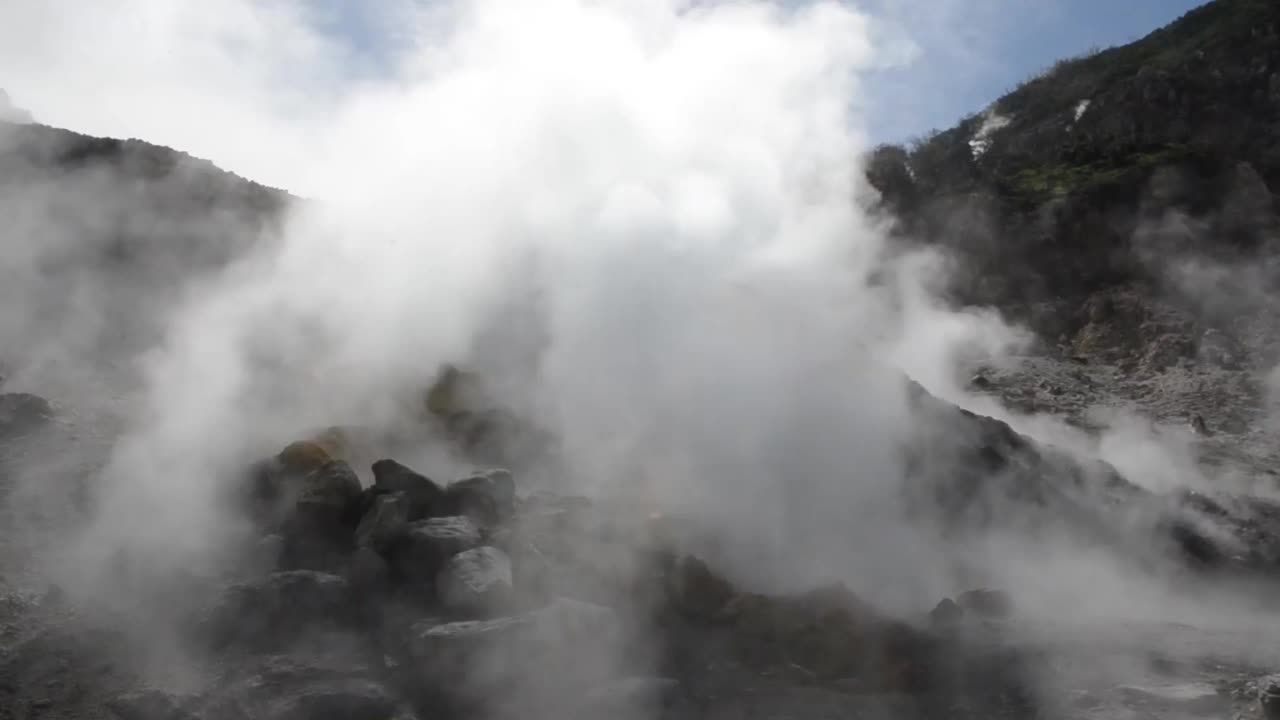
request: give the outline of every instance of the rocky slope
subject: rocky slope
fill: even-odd
[[[1060,62],[954,127],[903,146],[883,146],[871,154],[868,177],[884,194],[883,209],[899,218],[903,236],[954,250],[961,270],[955,277],[954,296],[961,302],[997,306],[1036,329],[1051,349],[1105,359],[1149,373],[1182,363],[1228,357],[1230,362],[1269,367],[1276,362],[1276,337],[1267,320],[1275,311],[1277,249],[1274,189],[1280,179],[1274,118],[1280,110],[1280,8],[1265,0],[1214,0],[1134,43]]]
[[[221,171],[207,161],[140,141],[97,138],[35,124],[0,123],[0,215],[6,218],[3,261],[0,265],[0,305],[23,308],[22,313],[6,313],[0,323],[0,374],[19,384],[46,385],[68,368],[46,366],[60,355],[77,355],[107,370],[121,367],[140,352],[154,346],[161,331],[161,312],[195,284],[259,246],[268,246],[293,197]]]

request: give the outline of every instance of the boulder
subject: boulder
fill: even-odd
[[[515,616],[491,620],[457,622],[440,625],[419,622],[412,627],[409,649],[414,678],[444,696],[458,713],[483,713],[497,697],[518,704],[540,706],[569,697],[579,697],[587,690],[604,685],[616,677],[616,663],[622,644],[618,619],[612,609],[569,599],[559,599],[544,608]]]
[[[443,608],[448,612],[471,617],[488,615],[507,604],[511,598],[513,580],[511,562],[507,555],[497,548],[485,546],[461,552],[450,558],[437,576],[437,596]]]
[[[374,479],[372,490],[375,494],[400,493],[405,497],[409,520],[417,520],[429,517],[452,514],[441,510],[440,503],[445,492],[430,479],[391,459],[381,459],[372,464]]]
[[[511,473],[503,469],[494,469],[477,473],[450,484],[444,491],[444,506],[450,514],[465,515],[483,527],[491,527],[513,516],[515,504],[515,489]]]
[[[294,514],[298,502],[308,493],[310,502],[323,501],[323,496],[351,492],[350,480],[355,480],[354,492],[360,493],[358,478],[341,470],[341,465],[326,472],[325,467],[333,462],[325,449],[314,442],[300,441],[289,445],[272,457],[258,461],[249,467],[242,488],[242,502],[246,513],[267,532],[279,531],[288,523]],[[312,473],[322,473],[318,478],[310,478]]]
[[[329,461],[308,473],[303,477],[292,515],[288,518],[284,531],[283,566],[292,569],[333,570],[342,566],[354,548],[354,536],[352,519],[353,508],[359,501],[361,490],[358,478],[347,464],[341,461]]]
[[[358,500],[361,493],[361,487],[358,477],[346,462],[333,460],[328,461],[313,469],[304,476],[300,495],[297,501],[298,508],[321,510],[339,517],[345,517],[351,505]]]
[[[317,469],[334,459],[325,447],[315,441],[298,441],[289,444],[277,454],[276,458],[284,469],[304,473]]]
[[[367,547],[384,554],[398,537],[406,531],[410,520],[410,508],[408,499],[402,491],[377,496],[361,519],[355,531],[355,540],[357,547]]]
[[[0,397],[0,440],[18,436],[40,428],[54,418],[53,408],[47,400],[37,395],[26,393],[2,393]]]
[[[482,541],[481,532],[468,517],[442,517],[417,521],[409,524],[404,532],[399,535],[388,552],[394,575],[403,581],[432,588],[437,575],[451,557],[459,553],[479,546]]]
[[[1258,702],[1262,717],[1266,720],[1280,720],[1280,676],[1273,676],[1262,680],[1259,684]]]

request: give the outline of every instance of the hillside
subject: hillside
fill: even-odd
[[[1276,288],[1276,192],[1280,176],[1280,5],[1264,0],[1214,0],[1134,43],[1059,62],[955,126],[903,146],[881,146],[871,154],[867,176],[883,194],[882,208],[899,219],[902,236],[953,249],[962,268],[952,289],[960,302],[999,307],[1036,328],[1052,348],[1068,353],[1107,351],[1137,358],[1156,337],[1174,327],[1189,340],[1182,352],[1194,359],[1202,333],[1213,329],[1248,347],[1251,360],[1264,367],[1275,362],[1275,337],[1261,337],[1257,319],[1275,310],[1269,301]],[[1161,326],[1102,345],[1081,335],[1093,318],[1116,309],[1118,324]],[[1250,268],[1224,283],[1225,270]],[[1139,339],[1141,347],[1121,346]]]
[[[153,345],[160,330],[160,311],[196,282],[271,239],[293,197],[220,170],[206,160],[137,140],[96,138],[40,125],[0,123],[0,217],[5,217],[4,254],[0,261],[0,305],[24,309],[0,320],[0,369],[0,374],[22,383],[39,384],[49,359],[71,353],[109,366]]]

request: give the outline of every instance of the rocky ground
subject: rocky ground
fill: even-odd
[[[299,442],[248,468],[231,503],[252,524],[251,561],[222,576],[173,580],[178,597],[164,619],[175,631],[162,642],[139,629],[139,613],[106,611],[60,593],[35,566],[47,537],[27,530],[75,519],[78,488],[109,441],[85,429],[94,422],[27,394],[0,395],[0,430],[7,464],[58,456],[46,482],[62,484],[47,517],[34,518],[21,484],[6,486],[6,526],[27,543],[7,545],[0,619],[0,720],[95,718],[154,720],[248,718],[372,720],[457,717],[704,718],[1197,718],[1262,717],[1280,647],[1268,627],[1275,569],[1280,562],[1280,507],[1259,496],[1155,490],[1131,482],[1108,463],[1084,464],[989,417],[961,410],[916,388],[921,422],[967,427],[963,441],[929,448],[913,476],[930,512],[960,537],[1004,524],[978,510],[1015,502],[1031,520],[1128,548],[1155,548],[1140,563],[1177,566],[1189,587],[1248,587],[1252,602],[1238,615],[1200,624],[1170,622],[1157,614],[1105,622],[1026,611],[1015,592],[961,588],[926,615],[871,606],[846,585],[827,585],[788,595],[767,595],[736,586],[689,551],[677,519],[636,514],[597,500],[539,493],[500,468],[441,483],[387,457],[371,463],[368,483],[319,443]],[[1231,432],[1237,377],[1219,369],[1176,368],[1140,381],[1113,365],[1040,357],[974,377],[977,405],[985,394],[1019,425],[1020,412],[1053,412],[1088,434],[1106,432],[1095,409],[1117,400],[1195,438],[1210,465],[1263,469],[1271,460],[1265,434],[1250,422]],[[155,602],[164,590],[149,585],[143,602]],[[1203,417],[1201,428],[1187,426],[1188,414]]]

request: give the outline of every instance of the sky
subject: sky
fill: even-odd
[[[0,4],[0,88],[40,122],[99,136],[134,137],[187,151],[247,177],[305,193],[315,149],[339,134],[335,129],[383,101],[430,82],[430,69],[443,61],[431,49],[449,38],[447,6],[487,6],[478,0],[231,0],[213,4],[182,0],[116,0],[98,5],[69,0],[11,0]],[[866,143],[905,142],[978,111],[1023,80],[1064,57],[1137,39],[1202,3],[1195,0],[841,0],[858,11],[866,22],[841,41],[857,52],[857,84],[849,90],[851,120]],[[531,23],[572,0],[529,0]],[[646,3],[632,0],[592,0],[604,6],[629,5],[640,14]],[[652,0],[653,6],[711,4],[711,0]],[[808,7],[819,0],[777,0],[785,4]]]
[[[1204,0],[971,0],[962,3],[947,0],[851,0],[850,4],[861,7],[899,27],[895,29],[915,46],[914,52],[899,65],[868,77],[868,131],[877,142],[900,142],[934,129],[948,128],[961,118],[977,111],[1027,77],[1063,58],[1074,56],[1095,47],[1108,47],[1133,41],[1203,4]],[[385,53],[388,34],[396,30],[373,21],[361,8],[367,7],[362,0],[312,0],[330,16],[330,27],[375,64]]]
[[[877,141],[900,142],[934,129],[946,129],[966,115],[978,111],[1028,77],[1062,59],[1094,49],[1120,45],[1140,38],[1205,2],[1201,0],[979,0],[966,3],[871,0],[858,3],[902,25],[918,50],[909,63],[876,73],[869,80],[869,132]]]

